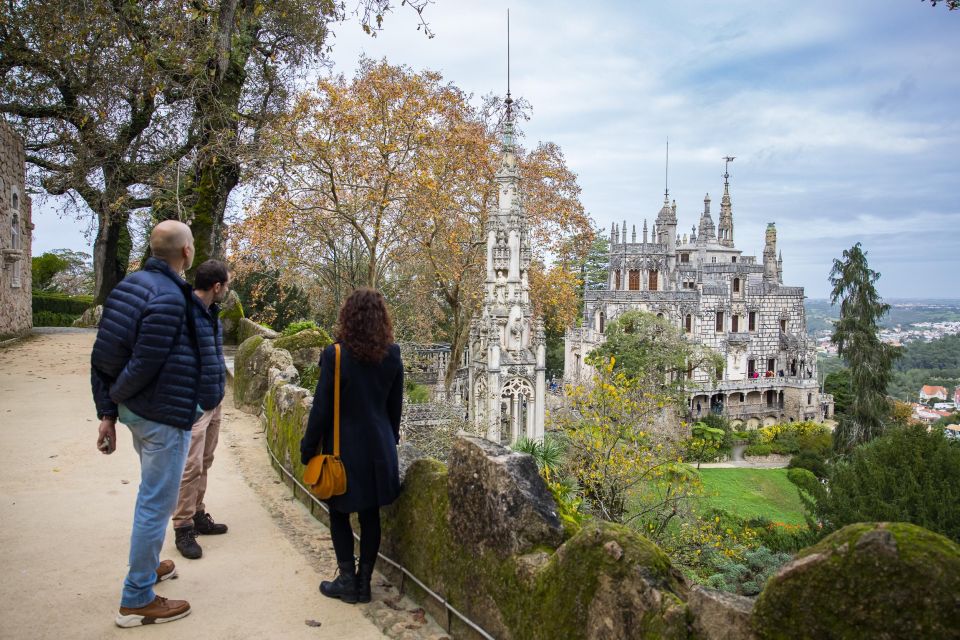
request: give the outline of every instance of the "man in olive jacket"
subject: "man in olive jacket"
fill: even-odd
[[[180,481],[190,441],[190,429],[198,415],[198,388],[202,372],[193,308],[200,303],[180,274],[191,266],[195,254],[192,234],[188,226],[176,221],[161,221],[150,235],[151,256],[141,270],[129,275],[115,287],[106,300],[91,358],[93,394],[100,422],[97,446],[106,455],[116,450],[116,421],[124,423],[130,430],[141,465],[141,478],[135,507],[128,571],[123,587],[119,612],[114,622],[120,627],[169,622],[190,614],[189,602],[158,597],[152,588],[156,582],[176,575],[172,560],[158,561],[167,526],[177,501]]]

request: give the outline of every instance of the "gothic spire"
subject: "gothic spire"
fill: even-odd
[[[732,207],[729,191],[729,164],[736,158],[731,156],[724,157],[725,162],[724,185],[724,191],[721,203],[721,209],[718,230],[719,241],[722,246],[729,247],[734,247]]]

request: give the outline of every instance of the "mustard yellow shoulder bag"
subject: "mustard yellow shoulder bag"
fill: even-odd
[[[311,458],[304,473],[304,482],[317,497],[326,500],[333,496],[345,494],[347,487],[347,481],[345,469],[340,458],[340,363],[341,354],[340,344],[335,344],[335,372],[333,410],[334,414],[333,423],[333,434],[334,442],[332,455],[318,454]]]

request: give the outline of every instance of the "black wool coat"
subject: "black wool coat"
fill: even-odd
[[[351,513],[390,504],[399,496],[400,484],[397,454],[403,390],[403,367],[398,346],[394,343],[381,363],[366,363],[353,358],[348,349],[341,345],[340,434],[340,452],[347,476],[347,490],[345,494],[330,498],[327,502],[330,508],[343,513]],[[304,464],[319,451],[326,454],[333,454],[333,412],[335,349],[332,344],[323,351],[320,360],[320,374],[306,431],[301,441],[301,458]]]

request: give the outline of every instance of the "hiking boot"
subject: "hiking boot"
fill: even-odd
[[[328,597],[341,599],[345,603],[353,604],[357,602],[357,577],[355,573],[356,570],[353,561],[338,563],[338,568],[339,574],[334,581],[322,581],[320,585],[320,590],[322,594]]]
[[[177,574],[175,565],[173,561],[168,559],[160,562],[156,570],[157,582],[159,582],[170,579],[175,578]]]
[[[153,601],[144,607],[134,608],[120,607],[119,612],[115,620],[117,626],[127,628],[145,625],[164,623],[180,619],[188,615],[191,610],[188,602],[181,600],[169,600],[158,595]]]
[[[175,528],[175,543],[178,550],[185,558],[192,559],[199,559],[202,555],[202,549],[196,540],[197,533],[195,529],[191,524],[186,526]]]
[[[227,525],[215,523],[212,517],[204,511],[199,511],[193,516],[194,526],[197,533],[203,535],[214,535],[225,534],[228,530]]]
[[[371,581],[374,568],[374,563],[369,563],[360,562],[357,577],[357,601],[360,603],[369,603],[371,600]]]

